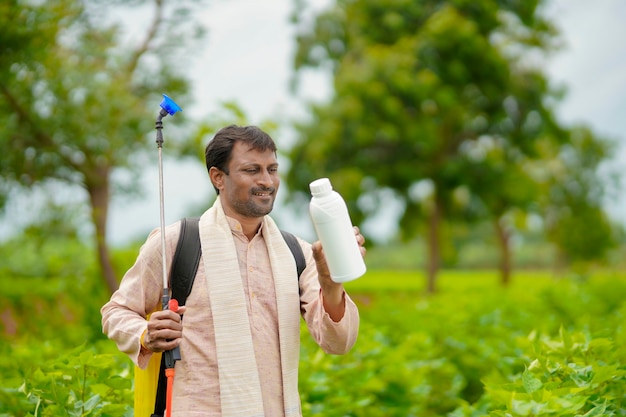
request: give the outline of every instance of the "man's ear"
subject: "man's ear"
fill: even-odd
[[[212,183],[214,187],[221,191],[223,187],[223,184],[224,172],[216,167],[211,167],[209,170],[209,176]]]

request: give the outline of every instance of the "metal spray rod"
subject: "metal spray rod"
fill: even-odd
[[[168,115],[173,115],[177,112],[183,110],[170,98],[163,93],[163,99],[160,105],[161,109],[156,120],[156,142],[158,150],[159,182],[160,219],[161,235],[162,263],[163,296],[162,301],[162,309],[167,309],[169,300],[168,275],[167,271],[166,258],[165,220],[164,209],[164,197],[163,174],[163,159],[162,155],[163,137],[162,132],[163,126],[162,119]]]
[[[176,300],[170,300],[169,293],[169,286],[166,262],[165,216],[164,215],[164,198],[162,149],[163,143],[162,126],[162,119],[168,115],[173,115],[177,112],[183,110],[170,98],[163,93],[164,100],[160,103],[161,109],[156,120],[156,129],[157,131],[156,140],[158,151],[159,179],[160,213],[161,241],[163,285],[162,308],[164,310],[169,309],[175,312],[178,312],[178,304]],[[171,417],[173,383],[175,375],[175,362],[181,359],[180,350],[178,346],[173,349],[163,353],[166,380],[165,417]]]

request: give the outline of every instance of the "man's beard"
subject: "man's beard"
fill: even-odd
[[[258,217],[262,217],[268,214],[272,211],[275,198],[276,188],[267,188],[267,189],[259,190],[256,189],[251,191],[251,198],[245,201],[237,201],[235,205],[236,210],[242,215],[246,217],[250,217],[254,218]],[[268,191],[272,193],[270,196],[271,202],[266,205],[257,204],[254,200],[256,192],[262,192],[264,191]]]

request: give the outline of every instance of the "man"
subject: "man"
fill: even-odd
[[[326,353],[343,354],[350,350],[357,338],[359,321],[358,310],[341,285],[331,280],[320,242],[310,244],[298,239],[308,264],[298,280],[294,259],[273,219],[269,218],[280,182],[275,144],[268,134],[256,127],[229,126],[220,130],[206,148],[206,163],[210,179],[218,195],[214,205],[202,215],[199,223],[202,255],[192,290],[185,305],[178,314],[168,310],[158,312],[162,294],[160,230],[153,231],[142,248],[135,264],[124,276],[119,289],[102,309],[103,331],[140,367],[145,367],[152,353],[180,347],[182,360],[177,362],[172,403],[172,416],[268,416],[301,416],[298,381],[300,315],[304,318],[310,333]],[[179,223],[166,227],[166,256],[170,266],[179,234]],[[355,235],[364,256],[364,238],[355,227]]]

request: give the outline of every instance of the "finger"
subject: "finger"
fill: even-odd
[[[330,279],[330,274],[327,263],[323,248],[320,241],[315,241],[312,246],[313,256],[315,261],[318,274],[318,276],[322,281],[326,278]]]
[[[155,312],[151,314],[150,319],[151,320],[159,321],[161,320],[165,320],[180,321],[180,313],[169,310],[161,310]]]
[[[358,243],[362,245],[365,241],[365,237],[360,233],[360,229],[356,226],[353,226],[353,229]]]
[[[173,329],[164,329],[160,330],[148,330],[149,340],[153,342],[164,341],[169,341],[177,339],[182,338],[182,331]]]
[[[177,339],[169,340],[158,340],[151,343],[148,347],[151,351],[156,352],[161,352],[171,350],[180,345],[181,338]]]
[[[181,332],[183,327],[179,316],[177,316],[177,320],[173,320],[168,318],[158,319],[151,317],[147,324],[147,331],[150,335],[152,339],[163,338],[167,338],[172,339],[176,338],[181,337]],[[169,332],[177,332],[173,334]]]
[[[182,332],[168,329],[153,331],[155,330],[148,330],[144,338],[144,345],[149,349],[155,352],[159,351],[168,350],[178,345],[182,337]]]
[[[316,261],[324,260],[325,258],[323,252],[323,248],[320,241],[317,241],[313,243],[312,248],[313,254]]]
[[[162,321],[158,323],[154,323],[151,327],[150,322],[148,326],[148,331],[150,331],[154,337],[167,338],[176,338],[181,336],[183,329],[182,323],[176,322],[166,321]],[[170,334],[173,332],[174,334]]]

